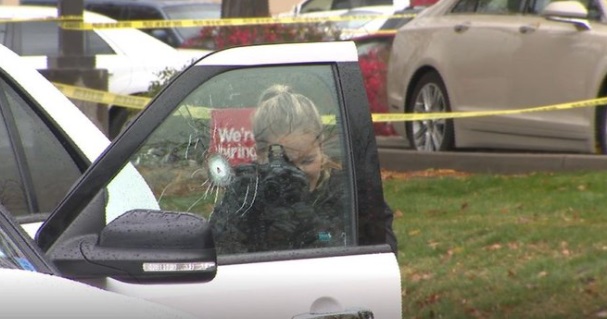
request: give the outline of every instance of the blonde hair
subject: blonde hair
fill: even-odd
[[[262,158],[265,158],[270,141],[273,141],[281,137],[291,134],[311,134],[316,137],[317,141],[321,143],[323,132],[323,127],[320,115],[314,103],[308,98],[298,93],[293,92],[289,86],[277,84],[270,87],[263,92],[258,102],[258,107],[253,114],[252,119],[253,133],[256,141],[257,155]]]

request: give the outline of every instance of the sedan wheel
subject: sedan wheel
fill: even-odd
[[[421,151],[444,151],[453,149],[454,145],[454,141],[453,124],[452,119],[437,119],[435,120],[426,120],[405,122],[408,140],[411,146],[415,149]],[[450,105],[446,89],[439,75],[434,72],[430,72],[423,75],[415,86],[411,99],[406,109],[408,113],[422,114],[425,113],[446,113],[450,112]]]
[[[597,140],[596,138],[597,143],[596,152],[599,154],[607,154],[607,106],[601,105],[596,108],[596,125],[595,125],[597,132]]]

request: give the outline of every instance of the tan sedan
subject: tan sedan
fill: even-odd
[[[560,1],[538,0],[441,0],[400,29],[395,37],[388,72],[388,96],[391,112],[406,113],[477,111],[519,109],[584,100],[607,95],[607,24],[605,0]],[[604,106],[506,115],[394,123],[396,130],[407,139],[415,150],[440,151],[467,148],[482,148],[591,153],[607,153],[607,114]]]

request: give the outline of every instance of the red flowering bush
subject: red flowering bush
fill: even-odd
[[[186,40],[182,47],[187,48],[201,48],[213,50],[218,50],[233,46],[255,44],[274,43],[308,42],[331,41],[339,39],[340,31],[330,23],[311,23],[309,24],[273,24],[242,26],[228,26],[208,27],[202,28],[197,36]]]
[[[390,48],[381,46],[374,49],[365,54],[359,56],[359,63],[365,84],[365,87],[369,102],[371,113],[388,113],[388,106],[386,88],[387,67]],[[375,135],[388,136],[397,134],[393,127],[390,123],[374,123]]]

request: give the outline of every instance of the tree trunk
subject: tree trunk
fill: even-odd
[[[234,18],[257,17],[270,17],[269,6],[269,0],[222,0],[222,18]]]

